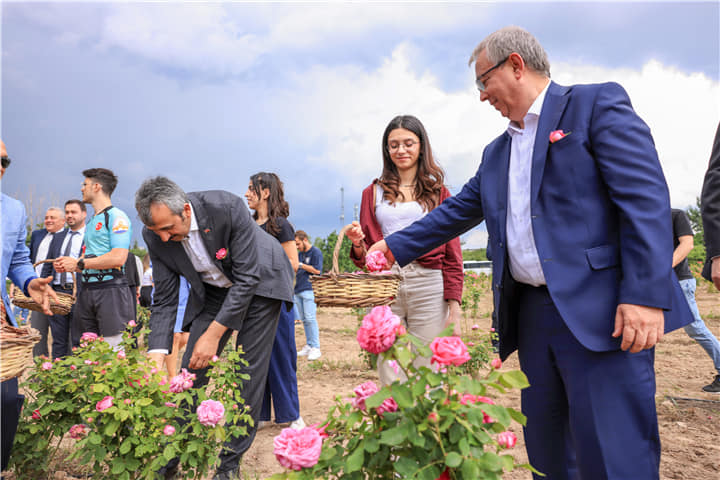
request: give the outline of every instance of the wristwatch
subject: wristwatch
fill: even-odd
[[[84,258],[80,258],[77,262],[77,268],[82,271],[83,270],[85,269]]]

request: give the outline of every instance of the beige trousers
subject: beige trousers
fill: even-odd
[[[396,301],[390,306],[393,313],[399,316],[409,333],[421,339],[425,344],[429,344],[443,329],[448,315],[448,306],[444,298],[444,291],[442,271],[438,269],[430,269],[423,267],[416,262],[412,262],[404,267],[400,267],[396,264],[391,268],[392,272],[401,275]],[[396,380],[406,381],[406,377],[400,369],[397,374],[387,360],[383,360],[381,355],[378,360],[378,372],[381,383],[386,386]],[[430,367],[430,358],[424,357],[419,357],[413,362],[416,367],[425,366]]]

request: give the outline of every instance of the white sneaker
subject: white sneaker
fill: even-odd
[[[297,355],[300,356],[307,356],[313,348],[306,344],[301,350],[297,352]]]
[[[295,421],[291,422],[289,428],[297,430],[304,428],[306,425],[302,417],[298,417]]]
[[[310,347],[307,357],[309,361],[313,361],[319,359],[321,356],[321,352],[319,348]]]

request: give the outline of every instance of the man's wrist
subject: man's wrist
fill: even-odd
[[[82,271],[85,269],[85,265],[84,258],[79,258],[76,263],[77,267],[77,270]]]

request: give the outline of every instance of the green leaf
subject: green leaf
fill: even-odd
[[[474,479],[480,477],[480,470],[477,463],[474,459],[468,459],[463,462],[461,469],[462,478],[467,479]]]
[[[151,405],[153,403],[152,399],[146,397],[138,400],[136,402],[137,405],[143,407]]]
[[[393,398],[400,408],[409,408],[413,406],[414,402],[414,398],[410,389],[405,384],[397,383],[391,386],[392,392],[392,396]]]
[[[344,469],[346,473],[351,473],[360,470],[364,462],[364,443],[361,443],[347,458]]]
[[[121,444],[119,450],[120,454],[123,455],[127,454],[131,449],[132,448],[132,444],[131,437],[127,437]]]
[[[168,462],[174,458],[175,456],[175,450],[172,444],[168,444],[165,448],[163,452],[163,456]]]
[[[381,432],[380,443],[388,445],[398,445],[405,439],[406,435],[403,428],[395,427]]]
[[[509,387],[521,389],[525,388],[529,386],[528,380],[526,376],[522,371],[518,370],[511,370],[513,371],[502,372],[499,379],[502,384]]]
[[[104,431],[105,435],[112,436],[116,433],[120,425],[120,422],[116,421],[112,421],[106,425]]]
[[[456,452],[449,452],[445,459],[445,463],[448,467],[453,468],[457,468],[462,464],[463,460],[462,456]]]
[[[382,404],[382,402],[390,396],[390,392],[387,388],[383,388],[378,392],[365,400],[365,404],[368,409],[375,408]]]
[[[378,438],[374,436],[366,437],[365,450],[370,453],[373,453],[377,452],[380,446],[380,444]]]
[[[503,455],[501,456],[500,457],[502,463],[503,469],[503,470],[507,471],[511,471],[513,469],[514,465],[514,458],[510,455]]]
[[[416,473],[419,468],[418,463],[410,458],[406,457],[400,457],[394,464],[394,470],[401,475],[402,478],[408,478],[412,477]]]
[[[470,448],[469,443],[466,437],[462,437],[458,443],[458,448],[463,456],[469,456],[470,454]]]
[[[507,410],[512,419],[524,426],[525,425],[527,420],[526,416],[519,411],[516,410],[512,408],[508,408]]]
[[[395,351],[398,361],[403,368],[407,368],[411,363],[413,359],[413,354],[408,348],[396,347]]]
[[[109,389],[107,385],[103,383],[96,383],[91,386],[91,390],[95,393],[109,393]]]

